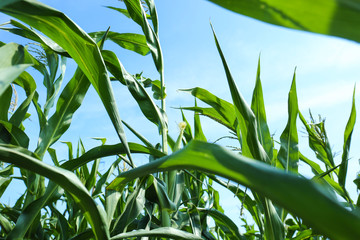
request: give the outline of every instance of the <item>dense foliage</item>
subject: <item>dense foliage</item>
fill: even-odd
[[[288,121],[276,145],[266,121],[265,106],[260,78],[260,60],[251,105],[247,104],[236,86],[214,30],[215,44],[223,64],[232,99],[228,102],[201,88],[184,89],[208,107],[185,107],[178,111],[194,111],[194,132],[183,114],[179,135],[174,138],[168,135],[168,121],[165,109],[166,98],[163,57],[158,36],[158,20],[154,0],[126,0],[111,8],[127,16],[142,28],[143,35],[103,31],[86,33],[64,14],[35,0],[7,0],[0,3],[0,11],[17,19],[0,28],[40,44],[43,57],[35,56],[27,47],[14,43],[0,43],[0,159],[2,163],[0,171],[0,196],[6,191],[11,181],[23,181],[27,189],[18,200],[10,205],[0,203],[0,237],[4,239],[128,239],[142,238],[201,239],[360,239],[359,201],[351,199],[345,187],[351,138],[356,116],[354,97],[348,122],[345,129],[341,162],[335,162],[322,120],[307,122],[298,109],[295,72],[288,98]],[[68,142],[68,158],[59,162],[55,148],[51,148],[70,127],[72,117],[80,107],[90,85],[94,87],[103,104],[119,138],[119,143],[114,145],[103,144],[86,151],[81,141],[75,146]],[[161,137],[161,143],[152,143],[140,132],[121,120],[112,88],[113,84],[120,84],[129,90],[144,116],[143,121],[153,122]],[[142,55],[151,54],[161,80],[153,80],[127,72],[117,55],[103,46],[108,39],[122,47]],[[229,129],[238,142],[239,153],[206,141],[206,133],[201,128],[200,115],[208,117]],[[253,224],[243,219],[244,226],[239,227],[226,215],[219,201],[219,192],[212,186],[215,182],[234,194],[248,215],[253,218]],[[315,152],[317,160],[312,160],[303,155],[298,148],[297,120],[298,116],[307,131],[310,149]],[[38,137],[28,135],[23,123],[28,119],[30,104],[36,109],[40,131]],[[77,63],[77,70],[70,80],[63,79],[67,58],[71,58]],[[299,160],[308,165],[314,174],[312,179],[304,178],[298,168]],[[101,159],[111,155],[113,162],[105,172],[98,171]],[[16,108],[13,104],[13,95],[21,88],[27,95]],[[134,162],[134,154],[148,155],[149,163],[137,167]],[[138,143],[127,142],[124,130],[124,126],[138,138]],[[45,102],[39,102],[38,85],[42,82],[46,89]],[[36,150],[29,149],[29,138],[38,139]],[[359,36],[349,36],[334,28],[335,34],[357,40]],[[236,11],[238,6],[232,1],[225,1],[233,4],[224,6]],[[43,162],[46,155],[50,156],[52,164]],[[338,18],[326,14],[335,24]],[[20,176],[14,173],[15,168],[20,169]],[[357,15],[357,9],[354,5],[352,12]],[[344,5],[338,9],[341,16]],[[41,79],[33,78],[40,73]],[[254,17],[249,6],[249,15]],[[321,33],[333,34],[330,30]],[[360,186],[357,178],[354,182]]]

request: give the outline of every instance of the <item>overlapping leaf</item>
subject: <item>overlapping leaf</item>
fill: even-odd
[[[360,30],[353,27],[360,25],[360,3],[356,0],[319,0],[315,2],[311,0],[279,1],[275,0],[252,1],[242,0],[229,0],[225,1],[221,0],[207,0],[225,8],[238,13],[266,22],[290,28],[330,35],[337,36],[360,42]]]
[[[129,171],[123,173],[116,178],[108,187],[110,189],[118,189],[129,181],[136,178],[155,172],[186,168],[198,170],[218,175],[232,180],[248,187],[271,199],[281,206],[300,217],[309,225],[331,238],[338,239],[354,239],[355,236],[360,238],[360,230],[358,226],[360,223],[360,217],[343,207],[336,199],[329,195],[318,185],[304,178],[277,169],[261,162],[252,160],[240,155],[235,155],[219,146],[212,144],[197,141],[193,141],[183,149],[171,155]]]
[[[11,163],[23,169],[29,170],[46,177],[55,182],[69,192],[82,209],[86,218],[93,228],[94,233],[97,239],[109,239],[109,233],[104,214],[95,204],[85,187],[73,173],[63,169],[45,164],[30,152],[22,148],[16,147],[9,145],[0,145],[0,157],[1,161]],[[18,237],[16,231],[13,236],[17,239],[23,237],[23,235]]]

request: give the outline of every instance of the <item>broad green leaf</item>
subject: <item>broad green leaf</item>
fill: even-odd
[[[125,154],[126,150],[122,144],[117,144],[113,145],[104,145],[93,148],[88,151],[79,157],[80,158],[73,159],[62,164],[61,167],[66,169],[72,171],[78,168],[95,159],[110,156],[121,154]],[[152,155],[156,157],[163,157],[165,154],[158,150],[154,148],[149,148],[136,143],[131,143],[130,141],[129,145],[130,151],[134,153],[143,153]]]
[[[97,240],[98,239],[109,239],[109,233],[104,213],[98,207],[89,194],[86,188],[72,172],[56,167],[44,163],[37,158],[30,152],[25,149],[8,145],[0,144],[0,160],[6,162],[11,163],[20,168],[28,170],[48,178],[49,180],[53,181],[70,193],[76,202],[82,209],[86,218],[92,227]],[[11,232],[15,235],[8,239],[15,239],[22,238],[24,235],[19,235],[15,232]]]
[[[8,122],[0,120],[0,143],[10,144],[23,147],[24,148],[28,148],[29,142],[29,137],[19,128],[15,126]]]
[[[13,178],[5,177],[1,177],[0,175],[0,197],[1,197],[7,188],[8,186],[11,182]]]
[[[288,121],[286,126],[283,132],[280,137],[280,142],[281,146],[277,156],[279,160],[283,166],[286,171],[292,171],[296,173],[298,172],[299,151],[298,150],[298,138],[296,122],[298,113],[298,103],[297,98],[295,76],[295,72],[294,75],[291,87],[288,98]]]
[[[7,234],[11,231],[12,227],[12,225],[10,221],[2,214],[0,214],[0,225],[2,229],[3,229],[6,234]]]
[[[156,67],[159,73],[162,74],[163,72],[163,57],[158,37],[154,31],[151,27],[147,19],[147,15],[144,10],[140,2],[140,0],[124,0],[125,3],[128,11],[132,19],[140,25],[146,38],[147,43],[153,58]]]
[[[229,217],[217,210],[213,209],[205,209],[200,211],[205,213],[205,214],[210,216],[215,222],[215,224],[221,228],[229,239],[239,240],[243,239],[247,239],[243,236],[241,234],[238,227],[236,225]]]
[[[271,163],[269,158],[258,138],[256,117],[238,90],[235,82],[231,74],[213,28],[212,27],[215,42],[223,64],[227,79],[233,102],[235,108],[235,112],[239,125],[237,132],[241,147],[241,154],[246,157],[259,160],[263,162]],[[270,200],[263,197],[256,197],[258,203],[263,205],[265,217],[265,234],[267,239],[282,239],[284,236],[284,228],[280,218]],[[257,193],[252,193],[257,196]]]
[[[226,75],[234,106],[235,108],[236,117],[238,121],[241,135],[241,141],[242,155],[255,159],[257,159],[268,163],[270,159],[268,157],[258,138],[257,128],[257,124],[256,119],[254,114],[240,93],[232,76],[216,36],[213,28],[212,28],[215,41],[217,48],[221,58]]]
[[[161,131],[163,126],[167,126],[167,119],[166,115],[154,102],[148,94],[145,89],[135,78],[135,77],[128,73],[123,66],[114,53],[110,51],[102,51],[102,53],[110,72],[121,82],[125,84],[134,98],[137,102],[141,110],[146,117],[152,122],[158,126]]]
[[[148,54],[149,52],[149,48],[147,45],[145,36],[141,35],[142,34],[126,33],[122,33],[112,32],[110,31],[107,36],[107,39],[112,41],[121,47],[125,49],[133,51],[144,56]],[[102,31],[98,32],[89,33],[89,34],[97,43],[98,38],[102,36],[105,32]]]
[[[270,134],[270,132],[267,124],[266,117],[265,106],[263,96],[262,86],[260,78],[260,57],[259,57],[257,73],[256,78],[256,84],[253,93],[251,105],[251,108],[256,118],[258,135],[259,140],[265,151],[270,159],[273,159],[273,140]]]
[[[230,183],[226,183],[222,180],[217,177],[212,175],[208,175],[208,176],[222,186],[226,188],[232,192],[239,200],[242,204],[243,207],[248,210],[255,222],[259,227],[259,229],[263,229],[263,220],[262,220],[258,206],[255,200],[254,200],[244,191]]]
[[[126,204],[124,210],[121,214],[119,218],[115,221],[113,229],[111,231],[111,235],[113,236],[117,234],[119,234],[123,232],[126,232],[128,226],[143,210],[146,201],[145,197],[146,187],[147,177],[142,178],[138,181],[135,191],[130,195],[126,202]]]
[[[55,99],[60,91],[61,85],[65,75],[66,63],[66,59],[65,57],[61,57],[60,66],[61,73],[59,77],[55,80],[57,70],[58,66],[57,55],[56,55],[52,52],[51,54],[48,58],[48,63],[50,70],[51,68],[54,70],[50,71],[50,75],[51,73],[50,82],[51,80],[50,85],[47,89],[48,89],[48,94],[46,102],[44,106],[44,113],[47,117],[49,112],[52,107],[53,107]],[[52,61],[53,61],[57,61],[53,64]],[[51,60],[49,59],[54,59],[51,61]]]
[[[207,0],[227,9],[265,22],[290,28],[313,32],[323,34],[336,36],[360,42],[360,30],[354,26],[360,25],[360,3],[356,0],[318,0],[315,2],[311,0],[280,1],[276,0],[250,1],[242,0]]]
[[[128,182],[134,179],[152,173],[180,169],[192,169],[218,175],[231,180],[248,187],[264,196],[269,198],[292,213],[300,217],[310,226],[316,229],[327,236],[334,239],[352,239],[360,237],[360,230],[358,226],[360,223],[360,217],[342,206],[337,200],[330,195],[319,185],[304,178],[282,170],[277,169],[262,162],[247,158],[241,155],[236,155],[217,145],[197,141],[193,141],[183,149],[171,155],[162,158],[150,163],[128,171],[121,174],[108,186],[108,189],[117,189],[121,188]]]
[[[199,237],[201,237],[202,229],[201,223],[200,214],[198,210],[195,205],[191,204],[190,205],[187,209],[187,211],[189,215],[189,220],[192,230],[193,234]]]
[[[1,27],[0,29],[4,30],[23,37],[34,41],[43,44],[55,52],[64,56],[69,57],[70,57],[68,53],[56,43],[54,41],[47,37],[40,34],[34,30],[30,28],[27,27],[19,22],[14,20],[10,20],[9,24],[13,25],[16,28],[11,28]]]
[[[351,139],[356,119],[355,97],[355,86],[354,89],[352,102],[352,106],[350,116],[347,123],[344,134],[344,141],[342,159],[341,166],[340,164],[338,179],[339,177],[339,184],[345,189],[346,178],[348,166],[349,154]]]
[[[324,173],[325,172],[321,169],[320,165],[309,159],[300,153],[299,154],[299,159],[310,166],[312,171],[315,175],[315,177],[320,175]],[[342,187],[336,182],[331,178],[330,178],[328,174],[322,177],[322,179],[326,181],[332,188],[334,190],[342,197],[345,199],[349,199],[348,198]]]
[[[131,238],[138,237],[161,237],[171,239],[176,239],[197,240],[202,240],[202,238],[190,233],[183,231],[170,227],[162,227],[151,230],[145,230],[141,229],[126,233],[119,234],[115,236],[112,237],[111,240],[115,240]]]
[[[217,119],[218,119],[225,124],[222,125],[224,125],[236,132],[237,125],[236,116],[234,116],[234,112],[235,112],[234,106],[230,103],[220,98],[219,98],[208,91],[204,89],[197,87],[198,88],[186,89],[181,89],[181,91],[187,92],[191,94],[195,97],[211,106],[218,114],[218,115],[213,114],[211,110],[208,110],[203,114],[210,117],[217,121]],[[221,117],[217,116],[220,115]]]
[[[149,175],[147,181],[148,181],[148,185],[146,191],[146,197],[147,199],[157,203],[161,209],[170,212],[176,211],[176,207],[175,205],[170,198],[170,193],[168,196],[168,190],[166,185],[164,181],[151,175]]]
[[[41,130],[40,137],[36,151],[41,157],[52,144],[56,142],[69,127],[74,113],[80,106],[85,95],[90,85],[90,83],[87,78],[80,69],[77,69],[72,79],[68,83],[65,87],[60,96],[57,102],[56,111],[50,118],[46,124]]]
[[[96,189],[92,192],[92,196],[95,196],[102,193],[102,187],[105,186],[106,182],[111,176],[118,165],[122,159],[120,158],[117,159],[117,160],[113,162],[109,169],[104,173],[96,183],[95,188]]]
[[[194,139],[203,141],[207,141],[205,136],[203,132],[200,120],[200,116],[195,112],[194,113]],[[197,103],[195,98],[195,107],[197,107]]]
[[[0,68],[0,95],[2,95],[6,89],[24,70],[30,66],[32,65],[30,64],[19,64],[8,67],[4,67]]]
[[[20,127],[21,123],[25,120],[26,114],[30,105],[31,101],[34,101],[33,97],[34,99],[36,89],[36,85],[35,81],[29,73],[25,72],[23,72],[13,83],[23,88],[25,91],[27,98],[20,105],[12,115],[9,121],[14,125],[18,127]]]
[[[23,46],[14,43],[10,43],[0,47],[0,94],[1,96],[8,87],[25,69],[32,65],[32,62],[25,58],[26,51]]]
[[[159,27],[158,18],[157,12],[154,0],[145,0],[146,3],[148,7],[150,14],[150,19],[151,19],[155,34],[158,35],[158,31]],[[148,16],[147,18],[149,18]]]
[[[0,95],[0,103],[1,101],[0,108],[0,120],[7,121],[8,121],[9,109],[11,105],[12,97],[13,90],[11,86],[9,86],[11,85],[7,86],[3,94]]]
[[[124,145],[131,162],[131,157],[121,122],[120,116],[116,104],[113,92],[104,62],[101,56],[100,51],[96,43],[80,28],[64,14],[35,0],[11,0],[0,6],[0,12],[10,15],[28,24],[46,35],[66,51],[74,59],[85,75],[94,87],[101,99],[110,118],[121,141]],[[35,12],[38,14],[33,14]]]

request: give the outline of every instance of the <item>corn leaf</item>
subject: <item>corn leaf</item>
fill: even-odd
[[[344,144],[343,148],[342,161],[339,170],[339,176],[338,174],[339,182],[340,186],[345,187],[346,178],[348,165],[348,159],[350,147],[351,139],[355,123],[356,118],[355,97],[355,86],[354,89],[352,102],[352,106],[350,116],[347,123],[344,134]]]
[[[266,162],[270,161],[266,153],[260,143],[258,138],[257,127],[256,119],[254,114],[241,95],[231,74],[225,59],[214,31],[212,28],[216,45],[222,61],[226,75],[234,106],[237,120],[238,120],[241,134],[241,141],[242,155],[252,158]]]
[[[0,95],[2,95],[9,85],[27,68],[32,65],[32,62],[25,58],[26,51],[23,46],[14,43],[10,43],[0,47]]]
[[[85,95],[90,85],[90,83],[87,78],[80,69],[77,69],[73,77],[65,87],[60,96],[56,108],[56,112],[51,116],[46,125],[42,127],[39,141],[38,146],[35,152],[42,156],[52,144],[56,142],[69,127],[74,113],[80,106]]]
[[[267,123],[266,118],[265,105],[264,103],[262,87],[260,77],[260,59],[259,57],[256,79],[256,84],[253,93],[252,99],[251,108],[256,118],[258,137],[260,142],[263,147],[269,158],[269,159],[273,159],[273,140],[271,137],[269,129]]]
[[[125,147],[131,161],[131,157],[121,122],[120,116],[115,101],[113,92],[104,62],[101,56],[99,48],[93,40],[80,28],[64,14],[35,0],[9,0],[0,4],[0,12],[10,15],[28,24],[46,35],[66,51],[74,59],[90,82],[94,87],[101,99],[112,122],[121,141]]]
[[[167,126],[167,118],[166,113],[161,110],[154,102],[148,94],[145,89],[135,78],[135,77],[127,72],[119,60],[113,52],[104,50],[102,53],[107,66],[109,70],[114,76],[116,78],[127,86],[130,92],[138,104],[145,117],[155,124],[161,129],[162,126]]]
[[[121,154],[125,154],[126,150],[122,144],[117,144],[113,145],[104,145],[92,148],[88,151],[79,157],[66,162],[61,165],[61,167],[72,171],[78,168],[95,159],[110,156]],[[143,153],[152,155],[156,157],[163,157],[165,154],[155,148],[151,148],[143,146],[139,144],[130,142],[129,145],[130,151],[134,153]]]
[[[133,51],[144,56],[148,54],[149,52],[149,48],[147,45],[145,36],[141,35],[142,34],[124,33],[120,33],[109,31],[107,36],[107,40],[110,40],[118,45],[123,48],[129,50]],[[99,37],[103,36],[105,32],[104,31],[101,31],[97,32],[89,33],[89,37],[90,36],[97,42]]]
[[[277,156],[279,160],[283,166],[286,171],[292,171],[296,173],[298,172],[299,151],[298,150],[298,137],[296,123],[298,112],[298,103],[297,98],[295,76],[295,72],[294,75],[288,99],[288,121],[284,131],[283,132],[280,137],[280,142],[281,146]]]
[[[136,178],[152,173],[179,169],[192,169],[218,175],[227,178],[252,189],[264,196],[269,198],[292,213],[300,217],[310,226],[329,237],[335,239],[352,239],[360,237],[360,230],[358,226],[360,223],[360,217],[342,206],[336,199],[330,195],[319,185],[299,176],[275,168],[261,162],[252,160],[240,155],[236,155],[221,147],[213,144],[197,141],[193,141],[183,149],[169,156],[164,157],[158,160],[120,174],[108,187],[108,189],[117,189],[121,188],[128,182]]]
[[[111,238],[111,240],[116,240],[129,238],[138,237],[160,237],[172,239],[176,239],[197,240],[202,240],[202,238],[190,233],[176,229],[177,228],[167,227],[162,227],[151,230],[142,230],[142,229],[126,233],[119,234]]]
[[[204,115],[208,116],[216,121],[218,121],[227,127],[236,132],[237,125],[236,116],[234,116],[234,110],[235,112],[234,106],[230,103],[220,98],[219,98],[208,91],[204,89],[197,87],[196,88],[188,89],[181,89],[180,91],[188,92],[189,93],[200,100],[211,106],[217,113],[216,116],[213,112],[213,110],[208,109],[204,110]],[[188,109],[191,110],[196,110],[194,109]],[[183,109],[187,109],[189,108],[185,108]]]
[[[227,9],[265,22],[290,28],[323,34],[341,37],[360,42],[360,31],[357,27],[360,23],[360,3],[356,0],[318,0],[315,2],[311,0],[280,1],[276,0],[250,1],[242,0],[207,0]]]
[[[82,183],[72,172],[46,164],[41,161],[33,154],[25,149],[8,145],[0,144],[0,160],[6,162],[11,163],[20,168],[32,171],[53,181],[70,193],[74,199],[84,212],[86,218],[92,227],[97,240],[98,239],[109,239],[109,233],[104,213],[97,206]],[[16,239],[23,238],[26,231],[23,231],[21,235],[17,232],[13,232],[12,238],[8,239]]]

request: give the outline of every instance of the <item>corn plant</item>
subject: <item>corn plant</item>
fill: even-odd
[[[347,163],[356,114],[354,97],[349,120],[345,128],[343,152],[341,162],[335,162],[323,122],[307,121],[298,108],[295,74],[291,86],[288,103],[288,121],[278,143],[271,136],[267,122],[260,78],[260,60],[251,105],[247,104],[236,85],[214,31],[215,44],[223,64],[232,102],[228,102],[201,88],[183,89],[209,107],[192,106],[180,109],[194,111],[193,131],[183,112],[179,135],[172,138],[168,133],[168,121],[166,113],[166,98],[163,55],[160,47],[158,18],[154,0],[124,0],[122,5],[109,8],[127,16],[141,27],[143,34],[119,33],[110,30],[86,33],[63,13],[34,0],[8,0],[0,3],[0,11],[17,19],[0,28],[38,43],[43,58],[36,57],[27,47],[13,43],[0,43],[0,140],[1,180],[0,196],[4,192],[11,181],[22,181],[27,189],[13,205],[0,204],[0,237],[7,239],[125,239],[145,238],[198,239],[354,239],[360,238],[358,206],[350,197],[346,188]],[[67,141],[68,158],[60,161],[53,146],[70,127],[72,117],[80,107],[91,84],[96,90],[119,138],[119,144],[108,145],[103,138],[99,146],[87,150],[81,140],[76,144]],[[119,84],[128,89],[144,116],[144,120],[155,124],[162,142],[151,142],[143,134],[121,119],[112,88],[113,84]],[[104,49],[104,42],[109,40],[124,48],[142,55],[151,54],[160,79],[154,80],[128,72],[114,51]],[[227,127],[236,139],[240,153],[235,153],[221,146],[207,142],[206,133],[201,126],[200,115],[206,116]],[[225,214],[219,200],[219,191],[213,186],[214,182],[233,193],[253,220],[255,225],[244,222],[244,228],[240,228]],[[29,149],[29,137],[23,123],[29,116],[28,110],[31,104],[35,107],[40,129],[36,149]],[[297,116],[306,128],[310,147],[322,165],[304,156],[298,148]],[[67,58],[71,58],[77,63],[77,70],[69,81],[64,78]],[[14,89],[24,89],[26,97],[15,110],[12,105]],[[299,160],[309,165],[315,176],[311,179],[304,178],[298,168]],[[113,161],[104,173],[99,170],[100,160],[109,156]],[[148,155],[149,163],[136,167],[136,154]],[[42,81],[46,90],[45,103],[40,102],[38,84]],[[138,138],[138,142],[127,142],[124,126]],[[33,79],[32,73],[38,71],[43,79]],[[13,172],[15,168],[20,169],[20,176]],[[48,155],[52,165],[44,161]],[[66,87],[60,92],[63,81]]]

